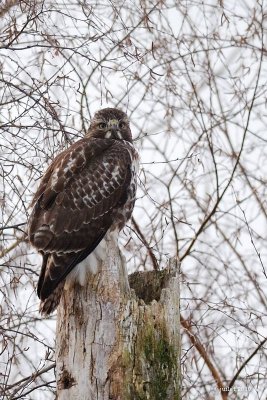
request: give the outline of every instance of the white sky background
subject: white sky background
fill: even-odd
[[[261,25],[261,3],[256,1],[245,2],[187,1],[148,2],[126,1],[113,3],[105,0],[83,8],[76,2],[48,2],[37,4],[35,12],[41,13],[10,46],[0,50],[1,77],[1,133],[0,142],[3,195],[1,212],[4,226],[25,222],[28,216],[30,200],[41,175],[55,154],[82,135],[95,111],[106,106],[115,106],[126,110],[131,120],[133,134],[143,162],[140,174],[140,183],[134,215],[162,268],[177,251],[175,233],[178,239],[178,248],[182,263],[182,314],[193,321],[194,329],[228,383],[238,368],[266,335],[266,278],[262,270],[266,265],[266,170],[267,166],[266,101],[266,54],[261,58],[261,45],[266,46],[266,20]],[[28,267],[38,272],[40,267],[33,249],[21,245],[6,255],[1,272],[2,295],[9,298],[0,302],[6,315],[0,324],[14,333],[16,348],[16,362],[9,363],[11,384],[51,361],[45,361],[47,345],[52,347],[48,358],[53,358],[53,350],[55,318],[42,322],[37,312],[38,302],[34,290],[38,275],[19,268]],[[183,334],[184,374],[185,398],[194,399],[204,393],[203,382],[195,380],[200,371],[207,388],[212,379],[208,370],[190,347],[187,336]],[[236,385],[247,389],[239,397],[247,399],[265,398],[266,357],[263,349],[248,365]],[[216,164],[220,194],[228,184],[249,118],[249,122],[241,159],[244,170],[237,168],[234,178],[216,212],[192,248],[190,255],[184,256],[200,225],[211,211],[216,201]],[[124,244],[132,237],[126,249],[130,269],[152,268],[145,247],[130,229],[125,229],[121,237]],[[30,14],[15,5],[0,21],[2,42],[8,43],[25,23]],[[12,229],[4,231],[3,248],[10,247],[20,233]],[[53,395],[42,390],[30,393],[26,399],[52,399]],[[3,364],[14,351],[11,347],[0,356]],[[249,112],[256,85],[256,98]],[[141,19],[152,9],[147,20]],[[13,17],[17,17],[16,25],[11,23]],[[24,334],[36,335],[32,340]],[[68,141],[60,127],[65,129]]]

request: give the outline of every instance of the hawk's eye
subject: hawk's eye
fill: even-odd
[[[107,126],[108,125],[104,122],[102,122],[98,124],[98,127],[101,129],[105,129]]]
[[[120,121],[119,124],[119,128],[123,128],[122,129],[126,127],[126,123],[122,121]]]

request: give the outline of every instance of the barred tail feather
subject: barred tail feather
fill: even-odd
[[[52,313],[56,309],[59,304],[63,290],[65,282],[65,280],[63,280],[53,291],[45,300],[41,301],[40,305],[39,310],[42,315],[47,316]]]

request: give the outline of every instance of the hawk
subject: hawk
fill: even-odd
[[[104,259],[105,235],[109,232],[118,233],[124,226],[132,213],[135,201],[138,164],[139,156],[133,145],[131,132],[127,115],[120,110],[113,108],[105,108],[95,114],[85,137],[72,144],[69,148],[57,155],[43,176],[32,202],[33,209],[29,222],[28,235],[30,243],[35,247],[42,256],[43,260],[37,288],[37,294],[41,301],[40,306],[40,312],[46,316],[55,310],[59,303],[67,277],[84,285],[87,272],[97,273],[98,264]]]

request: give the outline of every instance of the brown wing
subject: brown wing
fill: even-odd
[[[127,198],[127,190],[131,176],[130,166],[131,162],[130,154],[123,142],[115,141],[111,139],[82,139],[56,158],[45,174],[34,198],[35,204],[29,225],[29,240],[44,256],[44,261],[38,287],[38,294],[41,299],[47,298],[55,288],[66,276],[72,268],[94,250],[114,221],[116,210],[123,205]]]

